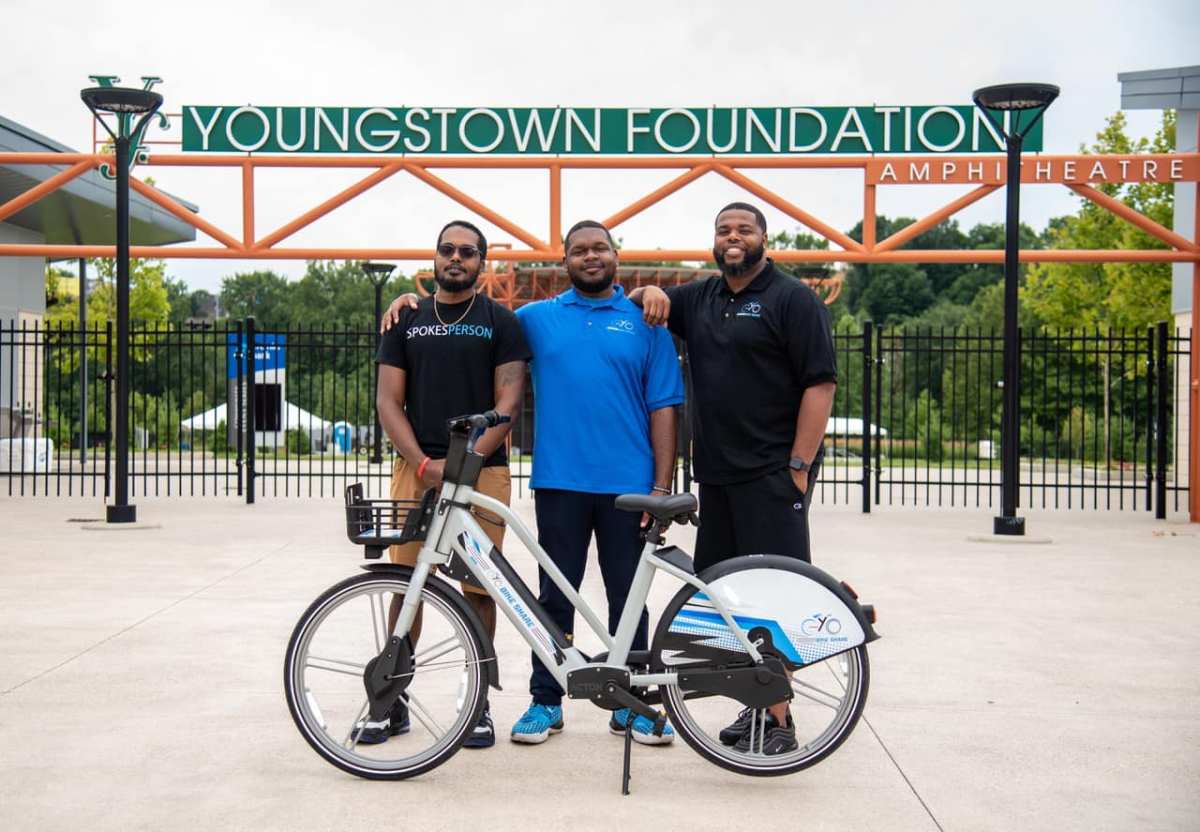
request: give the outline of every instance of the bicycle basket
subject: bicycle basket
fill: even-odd
[[[419,500],[364,499],[362,483],[356,483],[347,487],[345,496],[348,538],[355,544],[367,547],[367,558],[379,558],[386,547],[425,539],[432,518],[438,490],[432,488],[427,490]]]

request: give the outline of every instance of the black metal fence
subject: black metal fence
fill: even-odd
[[[370,496],[386,494],[394,453],[385,438],[374,435],[376,334],[350,329],[301,329],[261,333],[250,319],[215,328],[141,328],[131,332],[130,496],[241,496],[247,500],[281,497],[339,497],[348,483],[363,482]],[[817,497],[824,502],[852,504],[867,512],[879,505],[998,506],[1002,336],[986,331],[881,329],[867,323],[860,330],[835,333],[840,378]],[[1077,331],[1021,334],[1021,505],[1028,508],[1179,511],[1186,508],[1187,485],[1174,475],[1186,471],[1187,452],[1178,433],[1190,414],[1174,411],[1185,375],[1191,337],[1160,324],[1143,333]],[[88,330],[0,321],[0,486],[10,495],[107,496],[111,485],[112,455],[109,426],[112,406],[114,355],[112,326],[98,324]],[[519,489],[529,473],[533,448],[532,393],[512,431],[512,467]],[[681,411],[679,488],[690,488],[690,447],[685,404]]]

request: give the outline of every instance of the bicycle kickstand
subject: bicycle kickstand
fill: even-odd
[[[633,730],[634,718],[634,714],[630,713],[626,721],[624,736],[623,769],[622,778],[622,795],[626,796],[630,794],[629,785],[631,777],[631,754]]]

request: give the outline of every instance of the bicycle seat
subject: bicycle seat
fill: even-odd
[[[686,524],[690,515],[698,510],[698,503],[696,497],[689,493],[661,496],[638,494],[627,494],[616,496],[615,505],[619,509],[636,512],[644,512],[661,521],[676,520]]]

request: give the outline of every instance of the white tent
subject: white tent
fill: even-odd
[[[330,428],[331,423],[289,402],[284,402],[282,432],[294,429],[299,429],[311,435],[322,435]],[[221,404],[214,408],[181,421],[181,427],[185,430],[215,430],[220,423],[227,423],[227,404]]]
[[[862,437],[863,433],[863,420],[858,418],[831,417],[826,430],[827,435],[850,436]],[[878,428],[872,423],[868,428],[871,436],[888,436],[888,431],[884,428]]]

